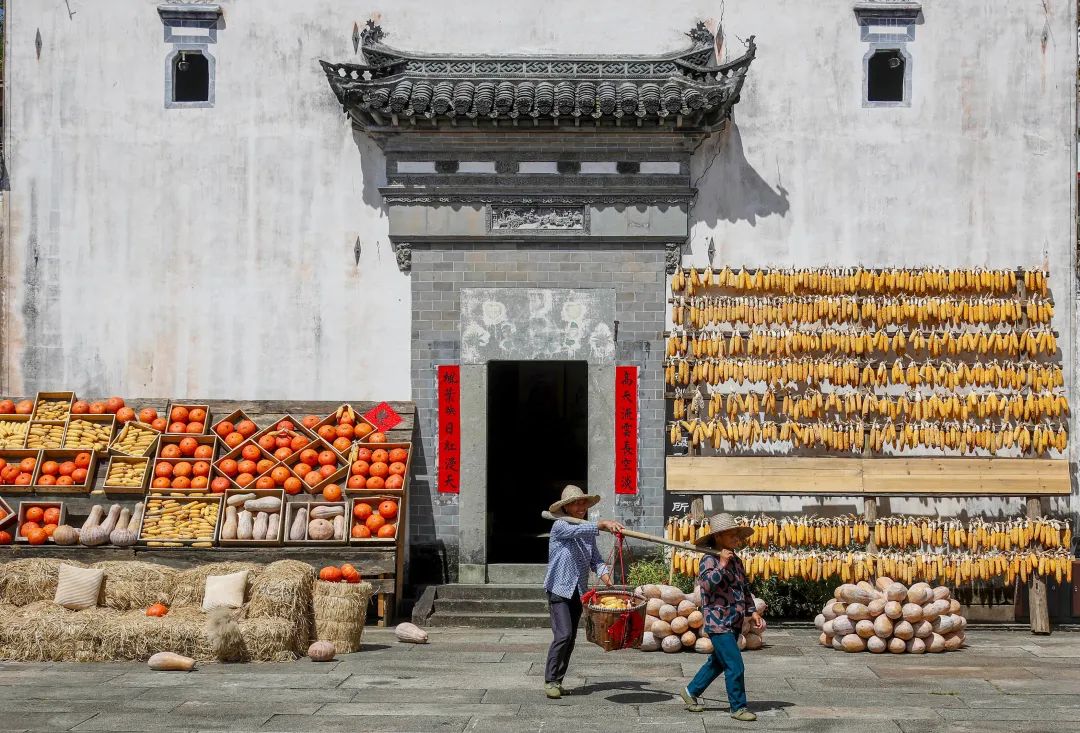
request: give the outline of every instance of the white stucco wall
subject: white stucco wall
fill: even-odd
[[[700,188],[687,261],[702,262],[711,236],[719,260],[734,265],[842,264],[895,265],[1050,265],[1069,383],[1073,383],[1074,62],[1076,40],[1072,0],[927,0],[913,43],[913,103],[910,108],[864,109],[860,101],[864,52],[850,0],[673,0],[662,5],[644,0],[550,0],[541,6],[484,0],[448,5],[424,0],[378,3],[329,0],[221,0],[226,24],[212,49],[217,61],[215,108],[175,111],[162,108],[165,45],[155,0],[70,0],[71,17],[64,0],[21,0],[8,9],[7,159],[11,182],[2,391],[16,394],[59,385],[86,392],[276,398],[408,398],[409,288],[388,247],[386,217],[376,190],[383,162],[375,144],[351,133],[316,61],[353,59],[352,26],[379,12],[391,46],[437,52],[651,53],[679,48],[696,19],[723,17],[729,51],[738,52],[740,38],[756,33],[760,48],[730,131],[704,144],[694,165]],[[356,265],[352,249],[359,236],[362,252]]]

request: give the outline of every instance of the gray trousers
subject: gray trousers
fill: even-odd
[[[548,592],[549,611],[554,638],[549,649],[545,671],[545,683],[562,682],[574,647],[579,623],[582,612],[582,605],[579,594],[576,590],[572,598],[565,598]]]

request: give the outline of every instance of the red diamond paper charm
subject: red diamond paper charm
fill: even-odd
[[[388,403],[384,401],[362,416],[378,429],[377,430],[381,432],[387,432],[397,425],[402,422],[401,416],[392,409]]]

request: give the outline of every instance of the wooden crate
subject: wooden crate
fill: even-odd
[[[66,509],[63,501],[21,501],[19,505],[18,518],[16,529],[21,528],[26,521],[26,511],[34,507],[39,507],[43,509],[58,508],[60,513],[58,526],[66,523]],[[16,542],[28,544],[29,541],[17,531],[12,533]],[[52,537],[49,537],[46,544],[54,544]]]
[[[122,429],[117,433],[109,447],[109,454],[114,455],[140,457],[152,456],[155,452],[157,440],[160,436],[160,433],[148,424],[132,420],[126,423]],[[147,431],[152,434],[153,439],[150,442],[141,452],[133,453],[119,447],[120,442],[126,438],[131,431]]]
[[[371,505],[374,510],[378,510],[378,505],[384,500],[390,500],[396,502],[398,506],[398,511],[392,523],[397,528],[394,537],[386,538],[381,538],[374,536],[367,538],[354,537],[351,529],[349,536],[349,542],[354,545],[396,547],[401,528],[399,524],[404,513],[404,494],[373,491],[366,494],[359,492],[351,498],[349,504],[353,525],[359,524],[360,520],[356,518],[355,513],[357,504],[366,502]]]
[[[67,426],[67,421],[39,421],[31,420],[28,427],[25,441],[23,447],[32,450],[55,449],[62,449]],[[51,429],[60,428],[60,436],[54,446],[51,442],[47,444],[43,443],[35,447],[31,447],[32,437],[31,433],[36,427],[43,427]]]
[[[221,495],[193,494],[189,495],[171,496],[156,492],[152,492],[144,498],[143,518],[138,537],[138,542],[149,547],[169,547],[212,546],[217,544],[220,528],[223,500]],[[196,502],[200,504],[214,504],[218,508],[217,519],[209,540],[167,538],[154,535],[147,535],[148,523],[154,518],[149,515],[151,506],[155,500],[165,501],[174,500],[181,505],[191,502]]]
[[[226,539],[221,536],[225,521],[224,516],[219,524],[219,546],[254,546],[258,547],[281,546],[283,542],[286,519],[286,499],[284,491],[280,489],[230,489],[225,492],[225,505],[223,509],[227,513],[229,501],[233,497],[254,494],[255,498],[272,497],[278,498],[281,502],[279,513],[280,518],[278,529],[274,537],[266,540],[242,539]],[[238,514],[244,507],[239,504],[236,508]]]
[[[363,417],[360,411],[348,403],[339,406],[316,425],[312,432],[331,445],[334,441],[319,434],[319,430],[325,426],[336,427],[339,423],[339,414],[348,408],[353,411],[355,419],[354,425],[358,425],[362,424],[370,428],[369,434],[376,431],[376,427]],[[343,450],[333,449],[345,456],[347,456],[352,446],[358,439],[354,437],[350,441],[350,448]]]
[[[213,435],[183,435],[166,433],[159,438],[154,454],[156,458],[168,458],[162,454],[168,445],[175,445],[179,451],[180,443],[188,438],[195,440],[197,445],[196,452],[206,452],[198,451],[198,447],[210,447],[210,457],[183,456],[179,455],[171,457],[186,458],[193,460],[203,460],[213,464],[217,456],[219,440]]]
[[[289,430],[278,430],[275,425],[256,432],[249,440],[254,442],[270,454],[275,460],[284,461],[293,453],[300,452],[291,448],[292,441],[297,438],[303,438],[307,443],[298,450],[303,450],[318,438],[305,429]],[[277,446],[276,441],[280,438],[289,438],[290,445],[284,446]],[[282,448],[288,448],[290,455],[278,458],[277,451]],[[275,441],[271,444],[267,439]]]
[[[97,453],[90,450],[68,450],[64,449],[52,450],[42,450],[35,472],[32,484],[36,492],[52,494],[89,494],[94,485],[98,461]],[[41,484],[43,464],[50,461],[61,463],[75,460],[76,456],[83,453],[89,453],[90,461],[86,468],[87,474],[84,482],[67,486],[55,484]]]
[[[105,480],[102,486],[105,494],[111,498],[117,496],[145,495],[152,473],[151,460],[147,458],[138,458],[122,456],[110,456],[105,473]],[[139,486],[126,486],[110,485],[108,477],[113,464],[142,465],[144,469],[142,481]]]
[[[200,493],[210,493],[209,486],[212,474],[212,463],[204,459],[184,458],[172,459],[158,458],[153,461],[152,476],[150,486],[154,491],[169,492]],[[180,477],[172,471],[181,465],[185,463],[188,467],[185,476],[188,480],[188,486],[173,485],[173,481]],[[170,486],[157,486],[159,466],[170,465],[170,474],[160,478],[170,478]],[[205,463],[207,467],[205,475],[206,482],[204,486],[194,485],[199,463]]]
[[[82,421],[102,427],[109,431],[103,447],[95,450],[100,456],[108,455],[108,449],[115,433],[116,420],[115,415],[107,414],[80,414],[72,415],[68,422],[67,430],[64,437],[64,449],[93,449],[93,445],[75,445],[73,441],[86,442],[82,439],[75,437],[72,428],[75,422]]]
[[[75,399],[75,392],[65,391],[59,392],[38,392],[35,399],[32,417],[33,421],[46,422],[66,422],[69,418],[71,414],[71,407]],[[61,407],[64,411],[63,413],[44,417],[38,413],[43,408],[43,403],[62,403]]]
[[[221,456],[213,463],[214,475],[223,477],[229,480],[231,488],[244,489],[249,487],[253,489],[255,481],[260,477],[272,471],[274,467],[281,463],[270,454],[260,447],[250,439]],[[226,460],[233,460],[239,462],[243,460],[243,449],[250,444],[259,450],[260,459],[255,459],[257,463],[262,460],[270,460],[274,464],[264,472],[253,471],[254,480],[247,486],[241,486],[235,482],[235,477],[227,475],[220,467],[221,463]]]
[[[408,485],[408,480],[411,470],[411,461],[413,452],[411,443],[387,443],[383,444],[356,444],[350,457],[349,472],[349,479],[352,475],[352,467],[360,456],[365,455],[360,451],[367,450],[373,452],[380,449],[389,452],[396,449],[401,449],[407,451],[404,473],[400,474],[402,479],[402,485],[398,488],[389,488],[384,485],[371,488],[366,485],[362,487],[348,487],[348,478],[346,482],[346,491],[350,496],[368,490],[404,493]],[[366,461],[370,464],[374,461]]]
[[[17,521],[18,515],[14,508],[3,499],[3,497],[0,497],[0,530],[7,524]]]
[[[9,464],[19,464],[23,459],[32,458],[35,462],[34,470],[30,472],[32,481],[28,484],[5,484],[0,487],[0,491],[9,495],[21,495],[33,493],[32,485],[37,472],[37,468],[41,458],[42,450],[32,449],[21,449],[0,450],[0,459],[5,460]]]
[[[0,415],[0,424],[6,423],[13,426],[17,425],[22,427],[23,433],[18,435],[13,434],[0,439],[0,450],[21,449],[24,447],[26,439],[26,430],[28,429],[31,417],[27,415],[11,414]]]
[[[172,435],[201,435],[210,433],[212,422],[212,416],[208,404],[199,404],[182,401],[168,403],[165,415],[166,419],[166,429],[163,434]],[[189,411],[195,409],[201,409],[205,411],[205,417],[203,423],[203,430],[197,433],[191,433],[186,431],[183,433],[172,431],[172,412],[175,407],[181,407],[185,408]]]
[[[255,420],[242,410],[235,410],[224,417],[214,421],[211,429],[211,433],[216,436],[221,445],[222,452],[232,450],[225,441],[223,437],[218,433],[217,429],[220,424],[227,421],[234,425],[246,419],[256,426],[256,431],[252,435],[257,434],[261,428],[258,425]]]
[[[336,470],[313,485],[308,484],[305,479],[303,491],[311,496],[318,495],[328,484],[335,483],[341,485],[344,493],[343,481],[347,474],[348,465],[343,457],[322,439],[315,439],[303,450],[295,453],[282,463],[296,474],[296,465],[300,463],[305,450],[314,450],[320,453],[328,451],[334,454],[336,458]],[[316,466],[313,470],[320,470]]]
[[[323,502],[291,501],[287,505],[284,541],[285,545],[330,546],[343,546],[347,544],[351,528],[351,506],[345,502]],[[315,540],[307,538],[307,523],[304,527],[304,540],[289,540],[289,531],[300,508],[308,509],[308,523],[311,519],[310,510],[317,506],[339,506],[343,508],[344,524],[344,537],[340,539],[320,540]]]

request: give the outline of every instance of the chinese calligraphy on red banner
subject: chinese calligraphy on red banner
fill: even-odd
[[[438,393],[438,492],[443,493],[459,493],[460,489],[460,378],[460,369],[458,365],[440,365],[437,369]]]
[[[616,366],[615,423],[615,493],[620,494],[637,494],[638,480],[638,368],[633,366]]]

